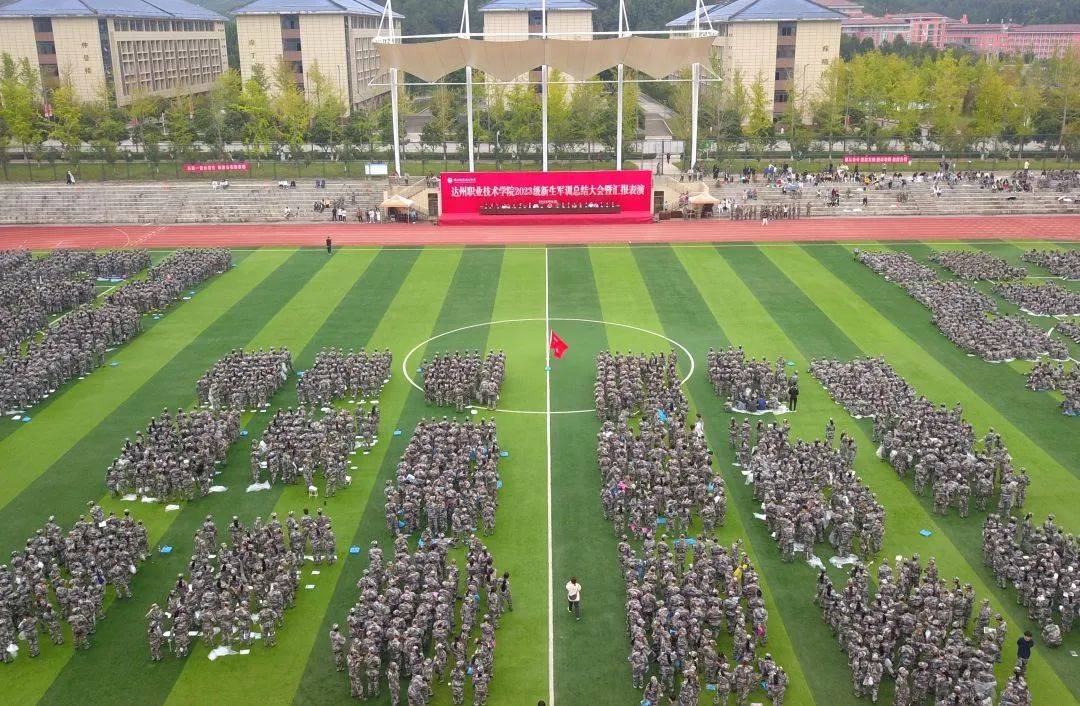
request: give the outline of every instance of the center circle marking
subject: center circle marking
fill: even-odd
[[[628,329],[654,336],[664,340],[681,350],[690,362],[689,370],[680,382],[680,386],[685,384],[694,373],[696,365],[694,357],[686,347],[677,341],[663,334],[647,329],[629,324],[583,318],[557,317],[531,317],[489,321],[463,326],[434,335],[420,342],[411,349],[402,361],[402,373],[411,386],[423,392],[422,386],[416,382],[409,371],[409,362],[418,350],[435,340],[467,330],[504,324],[527,322],[568,322],[589,323]],[[498,407],[493,411],[514,414],[548,414],[547,410],[521,410]],[[550,414],[569,414],[596,413],[594,408],[571,410],[551,410]],[[549,332],[545,331],[544,345],[547,346]],[[474,405],[469,405],[467,409],[480,409]]]

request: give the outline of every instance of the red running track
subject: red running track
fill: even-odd
[[[129,247],[170,248],[185,246],[272,247],[323,246],[326,236],[331,236],[335,245],[389,246],[648,243],[854,241],[883,240],[963,240],[988,239],[1080,241],[1080,216],[1050,216],[843,218],[819,218],[791,221],[773,221],[766,227],[755,221],[705,221],[603,226],[436,227],[428,224],[344,224],[334,223],[151,225],[107,226],[0,226],[0,248],[24,248],[35,249]]]

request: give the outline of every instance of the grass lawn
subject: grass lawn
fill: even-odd
[[[29,424],[0,418],[0,551],[16,550],[51,514],[68,527],[92,499],[110,510],[129,509],[149,527],[152,545],[173,545],[170,556],[155,554],[137,573],[133,601],[110,601],[88,652],[43,643],[41,657],[2,666],[4,703],[265,704],[350,702],[347,679],[335,671],[326,633],[332,623],[344,621],[368,558],[349,556],[346,547],[378,541],[389,555],[382,493],[418,420],[436,413],[402,374],[438,350],[492,347],[507,351],[507,378],[497,419],[503,480],[495,534],[486,540],[499,569],[512,572],[515,610],[502,619],[489,704],[531,706],[554,689],[556,703],[570,705],[639,704],[641,693],[631,688],[622,581],[612,527],[600,514],[595,448],[599,423],[591,410],[595,355],[600,349],[666,351],[672,338],[691,352],[696,366],[685,391],[699,413],[728,485],[729,513],[718,537],[728,544],[740,538],[760,572],[769,612],[769,650],[791,677],[787,704],[854,704],[847,663],[812,602],[816,571],[804,563],[783,564],[726,445],[728,417],[702,369],[709,346],[743,345],[751,355],[784,356],[803,371],[811,357],[882,355],[923,394],[949,405],[959,400],[979,436],[991,425],[1033,477],[1026,508],[1039,523],[1050,512],[1072,533],[1080,530],[1080,420],[1059,414],[1055,395],[1025,389],[1026,363],[993,365],[967,355],[938,333],[924,307],[853,259],[852,247],[896,247],[925,262],[935,248],[983,248],[1017,264],[1024,244],[860,244],[471,248],[344,248],[329,256],[319,249],[239,250],[235,269],[208,282],[110,355],[115,362],[62,389],[31,411]],[[249,494],[248,439],[258,436],[271,415],[244,413],[243,423],[250,435],[234,444],[218,482],[230,489],[165,513],[164,507],[107,498],[103,474],[124,440],[163,408],[193,405],[197,377],[230,349],[285,345],[293,354],[297,371],[307,369],[322,347],[391,347],[395,373],[383,392],[380,442],[368,456],[357,455],[352,487],[318,503],[332,517],[343,559],[314,577],[306,567],[296,608],[287,612],[277,648],[211,661],[201,644],[187,658],[150,662],[143,618],[151,602],[163,602],[176,574],[185,570],[194,531],[211,512],[221,527],[234,514],[246,522],[310,505],[296,485]],[[798,412],[789,417],[796,437],[820,437],[829,418],[858,441],[857,471],[887,508],[884,555],[935,555],[942,576],[969,582],[1009,621],[1009,639],[998,675],[1002,681],[1014,665],[1012,642],[1029,624],[1012,591],[999,589],[981,557],[981,517],[940,516],[874,454],[869,420],[854,420],[806,373]],[[1074,631],[1059,650],[1038,647],[1028,672],[1035,704],[1080,704],[1080,637]],[[583,585],[583,620],[575,624],[564,608],[562,587],[573,574]],[[545,372],[547,320],[571,348]],[[296,406],[295,379],[274,397],[273,407]],[[434,704],[451,704],[448,687],[437,686]],[[692,363],[680,352],[684,375]],[[1052,320],[1032,319],[1048,330]]]

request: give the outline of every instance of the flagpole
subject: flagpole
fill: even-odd
[[[548,172],[548,87],[547,83],[548,75],[548,67],[546,63],[541,66],[542,110],[542,171]],[[542,37],[545,41],[545,55],[546,57],[547,19],[547,4],[546,0],[542,0],[541,6],[542,20]]]

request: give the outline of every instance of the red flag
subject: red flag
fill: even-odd
[[[550,332],[549,347],[555,359],[561,359],[569,346],[564,340],[560,338],[558,334],[553,330]]]

